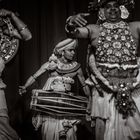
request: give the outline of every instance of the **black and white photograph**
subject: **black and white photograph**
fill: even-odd
[[[140,1],[136,0],[0,0],[0,93],[0,140],[140,140],[140,44],[140,16],[139,11],[140,5]]]

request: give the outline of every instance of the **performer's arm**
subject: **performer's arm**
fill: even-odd
[[[36,81],[37,77],[38,77],[43,74],[46,70],[48,70],[49,65],[48,61],[47,63],[43,64],[41,67],[36,73],[29,77],[23,86],[19,86],[20,90],[19,88],[19,93],[21,94],[25,93],[27,88],[30,86]]]
[[[10,21],[6,21],[8,22],[9,29],[10,27],[10,31],[9,31],[11,36],[14,36],[20,39],[27,40],[31,39],[32,37],[32,35],[27,26],[14,12],[4,9],[1,9],[0,12],[0,17],[7,19],[5,18],[8,17],[9,17],[9,20],[12,20]],[[11,22],[12,21],[13,24],[11,24]]]
[[[89,58],[89,65],[91,69],[91,70],[95,76],[97,78],[105,85],[109,88],[113,90],[113,88],[110,84],[108,80],[103,76],[97,68],[95,61],[95,58],[93,54],[91,54]],[[93,81],[93,82],[96,80],[92,79],[93,78],[91,75],[91,78]]]
[[[84,76],[81,68],[78,69],[78,74],[77,75],[80,82],[82,86],[84,92],[86,96],[90,96],[90,90],[88,86],[85,82],[85,77]]]
[[[140,57],[137,58],[138,70],[138,74],[135,80],[134,79],[133,88],[134,88],[138,85],[140,84]]]
[[[84,17],[89,16],[89,13],[81,13],[79,14],[68,17],[68,19],[66,21],[65,29],[68,37],[74,37],[83,38],[87,38],[88,36],[88,31],[86,27],[85,27],[87,24],[87,19],[86,21]]]

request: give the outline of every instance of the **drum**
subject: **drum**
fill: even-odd
[[[45,114],[54,116],[69,117],[85,117],[88,102],[87,98],[80,96],[74,96],[71,94],[69,94],[61,92],[51,91],[37,90],[33,90],[32,93],[31,108],[33,110],[37,112]]]

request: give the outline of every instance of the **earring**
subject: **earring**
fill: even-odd
[[[104,9],[102,8],[101,7],[98,14],[98,18],[103,21],[106,20],[105,14],[104,13]]]
[[[127,19],[129,16],[129,12],[124,5],[122,5],[120,6],[121,14],[121,18],[123,19]]]

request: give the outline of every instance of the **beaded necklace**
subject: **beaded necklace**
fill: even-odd
[[[57,66],[57,67],[56,71],[60,73],[68,73],[76,71],[78,68],[79,70],[80,64],[75,61],[74,61],[70,63],[66,64],[60,61],[58,61]]]
[[[129,29],[129,28],[128,24],[122,21],[119,22],[114,24],[115,23],[110,23],[106,22],[101,25],[100,26],[100,31],[97,48],[96,47],[96,52],[95,57],[96,55],[96,60],[101,63],[108,63],[115,64],[115,63],[119,64],[126,63],[132,61],[136,61],[136,45]]]

